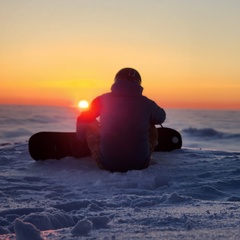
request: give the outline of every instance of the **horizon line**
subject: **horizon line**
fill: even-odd
[[[22,103],[0,103],[0,106],[22,106],[37,107],[35,106],[42,107],[47,107],[72,108],[77,108],[79,107],[75,104],[46,104]],[[201,110],[212,111],[210,110],[219,111],[240,111],[240,108],[220,108],[208,107],[210,108],[198,107],[163,107],[163,109],[182,110]]]

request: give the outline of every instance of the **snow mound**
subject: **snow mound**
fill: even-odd
[[[92,222],[86,219],[82,220],[80,220],[73,228],[71,231],[71,233],[75,236],[82,236],[87,235],[91,232],[92,228]]]
[[[23,222],[22,220],[18,219],[16,219],[14,223],[14,228],[16,236],[16,240],[43,240],[43,238],[41,236],[41,232],[35,226],[30,223]]]

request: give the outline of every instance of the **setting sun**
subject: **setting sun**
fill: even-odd
[[[80,102],[79,100],[78,107],[82,109],[86,109],[90,106],[89,105],[88,101],[84,100],[81,100]]]
[[[218,109],[240,109],[240,70],[239,52],[240,46],[240,16],[239,11],[240,1],[150,1],[125,1],[101,1],[77,1],[23,1],[14,0],[10,1],[0,1],[0,12],[1,16],[0,25],[0,81],[1,85],[0,104],[14,104],[64,106],[73,106],[80,110],[86,109],[85,103],[78,103],[84,99],[90,100],[109,91],[117,72],[124,67],[132,67],[139,71],[142,79],[143,94],[165,108]]]

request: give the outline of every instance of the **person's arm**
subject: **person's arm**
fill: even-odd
[[[88,124],[95,121],[98,116],[99,118],[100,112],[100,97],[96,97],[92,102],[89,109],[87,111],[83,111],[77,119],[77,130],[76,128],[77,137],[82,141],[86,140],[85,139],[85,131]]]
[[[165,121],[166,117],[166,114],[164,109],[160,107],[154,102],[153,105],[154,103],[152,110],[151,118],[150,120],[151,124],[161,124]]]
[[[90,107],[87,111],[83,111],[78,118],[77,122],[89,122],[87,123],[94,121],[98,116],[99,118],[100,112],[100,97],[98,97],[94,99],[90,105]]]

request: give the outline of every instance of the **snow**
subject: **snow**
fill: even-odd
[[[29,155],[27,142],[0,146],[0,239],[15,239],[19,240],[38,239],[174,239],[240,239],[240,153],[196,148],[185,148],[171,152],[153,154],[150,167],[140,171],[131,171],[124,173],[112,173],[100,170],[91,158],[76,159],[69,157],[59,160],[33,161]]]
[[[31,239],[37,240],[41,240],[43,239],[40,234],[40,232],[35,226],[30,223],[25,223],[21,220],[17,218],[14,222],[14,230],[16,234],[16,240],[33,240]]]
[[[72,234],[76,236],[79,236],[88,235],[92,229],[92,224],[93,226],[92,222],[86,219],[82,220],[80,220],[73,228],[71,231]]]

